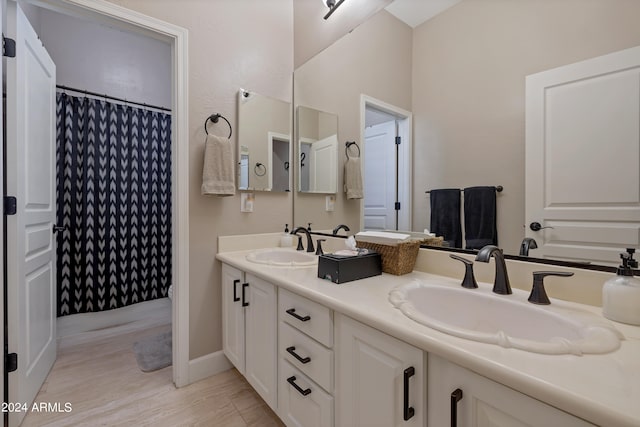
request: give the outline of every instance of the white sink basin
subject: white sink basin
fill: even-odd
[[[619,348],[622,335],[609,323],[590,312],[558,308],[553,305],[539,306],[527,302],[523,291],[514,289],[514,295],[495,295],[487,288],[470,289],[422,282],[416,280],[391,291],[389,295],[390,302],[409,318],[424,325],[448,334],[467,339],[543,354],[572,354],[576,355],[608,353]]]
[[[310,253],[302,252],[287,248],[278,249],[274,248],[268,249],[255,251],[247,255],[246,258],[248,261],[275,266],[294,267],[300,267],[313,266],[317,265],[317,256]]]

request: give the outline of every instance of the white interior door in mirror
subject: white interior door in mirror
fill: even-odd
[[[289,168],[284,166],[289,164],[291,121],[291,103],[240,89],[238,95],[238,149],[239,155],[238,180],[238,188],[242,190],[265,191],[289,191]]]
[[[337,115],[306,107],[300,106],[297,112],[298,156],[298,188],[300,192],[312,193],[333,194],[337,193],[338,163],[338,128]]]
[[[382,230],[397,229],[397,212],[394,207],[397,199],[397,147],[395,143],[396,127],[395,121],[390,121],[365,128],[365,150],[366,156],[364,164],[364,229],[369,230]]]
[[[330,192],[336,188],[336,180],[337,176],[336,169],[337,147],[338,143],[337,136],[335,134],[311,144],[309,148],[309,175],[310,191],[319,192],[325,191]]]
[[[528,76],[526,81],[526,236],[535,238],[539,247],[530,256],[577,261],[589,261],[607,265],[618,265],[619,253],[626,247],[637,247],[640,243],[640,46],[625,50]],[[529,225],[534,222],[549,228],[533,231]]]

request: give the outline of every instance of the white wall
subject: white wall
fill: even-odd
[[[57,72],[57,84],[73,87],[134,101],[171,108],[171,47],[167,43],[147,37],[119,30],[41,8],[39,15],[39,35],[56,66]]]

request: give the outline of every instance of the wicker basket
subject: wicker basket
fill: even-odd
[[[427,244],[437,246],[442,245],[443,237],[437,237],[420,240],[414,240],[407,242],[399,243],[394,246],[375,243],[357,241],[357,247],[369,249],[377,252],[381,255],[382,265],[382,271],[386,273],[397,275],[401,275],[409,273],[413,270],[419,250],[421,244]]]

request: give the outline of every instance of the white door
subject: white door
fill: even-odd
[[[424,367],[424,356],[421,350],[342,315],[336,314],[336,339],[335,406],[337,427],[411,427],[424,425],[426,400],[424,394],[424,382],[426,378]]]
[[[313,192],[336,193],[337,189],[337,171],[336,167],[337,157],[337,146],[338,144],[337,135],[332,135],[312,143],[309,152],[309,174],[310,190]]]
[[[18,354],[18,370],[9,374],[9,390],[8,401],[31,403],[45,379],[56,358],[56,286],[55,239],[52,233],[56,211],[55,176],[55,66],[16,2],[10,1],[7,6],[7,35],[16,40],[16,58],[7,58],[7,132],[6,175],[7,195],[17,197],[17,215],[7,216],[7,291],[9,352]],[[25,413],[10,413],[10,425],[18,425]]]
[[[625,247],[638,247],[640,243],[640,46],[532,75],[526,78],[526,234],[537,241],[538,249],[531,252],[531,256],[556,258],[575,261],[591,261],[601,264],[615,265],[619,263],[619,254]],[[531,230],[530,225],[537,222],[545,228],[535,231]]]
[[[395,120],[365,128],[365,150],[366,156],[364,164],[364,226],[366,230],[382,230],[397,229],[397,212],[394,205],[397,200],[397,147],[395,143],[396,127]]]

